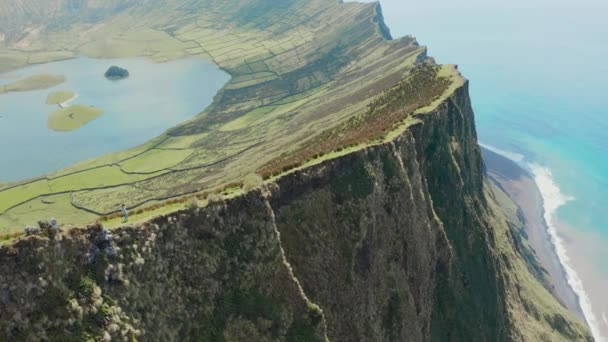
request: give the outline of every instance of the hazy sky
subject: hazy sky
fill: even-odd
[[[447,2],[443,0],[412,1],[408,0],[381,0],[385,17],[395,36],[410,34],[416,35],[423,44],[427,44],[433,49],[442,47],[433,45],[425,39],[439,39],[442,35],[445,39],[484,42],[499,42],[503,36],[513,41],[514,36],[520,36],[522,44],[534,47],[560,44],[565,48],[572,47],[576,44],[608,44],[608,26],[606,22],[608,13],[608,0],[581,0],[575,1],[553,0],[526,0],[492,1],[471,0]],[[595,46],[585,46],[586,50]]]
[[[509,78],[522,77],[512,70],[523,71],[528,76],[527,82],[535,82],[535,79],[553,80],[556,85],[560,82],[568,82],[569,86],[588,87],[591,92],[599,91],[597,85],[603,84],[608,76],[608,0],[580,0],[576,1],[554,0],[523,0],[497,1],[468,0],[462,1],[428,0],[422,1],[400,0],[381,0],[386,21],[394,37],[413,34],[421,44],[428,46],[430,55],[434,57],[441,63],[459,64],[469,78],[481,81],[491,68],[494,81],[501,82],[500,77]],[[547,90],[547,83],[543,82],[542,88]],[[503,69],[498,74],[496,69]]]

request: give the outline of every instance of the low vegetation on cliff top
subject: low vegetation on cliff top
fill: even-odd
[[[297,167],[310,160],[324,155],[333,151],[339,151],[355,145],[368,143],[385,137],[388,132],[394,129],[418,109],[427,106],[443,94],[451,83],[450,78],[437,75],[441,67],[429,63],[425,63],[414,68],[408,77],[384,93],[368,105],[367,111],[360,115],[352,117],[342,124],[332,129],[326,130],[316,138],[297,150],[277,158],[266,165],[260,171],[264,178],[268,178]]]
[[[146,55],[160,62],[191,55],[208,59],[231,74],[232,78],[207,109],[193,119],[138,147],[86,161],[40,178],[17,183],[0,185],[0,234],[10,234],[43,218],[57,217],[64,224],[83,224],[117,212],[116,203],[125,203],[132,212],[172,199],[225,188],[230,184],[242,184],[244,176],[256,173],[273,174],[324,153],[357,143],[366,143],[381,136],[415,109],[426,105],[441,94],[447,81],[435,73],[436,69],[429,64],[410,73],[415,66],[426,61],[426,50],[410,37],[388,41],[388,33],[383,29],[378,4],[326,2],[293,2],[283,6],[259,7],[233,0],[219,4],[203,1],[194,2],[187,9],[175,6],[171,0],[147,11],[137,11],[138,5],[124,10],[100,12],[100,20],[111,19],[114,24],[84,32],[59,12],[57,22],[67,22],[59,31],[55,26],[41,29],[45,33],[28,41],[31,51],[10,49],[11,44],[18,44],[19,36],[7,36],[8,47],[0,47],[0,58],[14,68],[23,60],[40,61],[67,58],[79,54],[95,57],[109,57]],[[387,108],[378,97],[404,79],[408,80],[396,88],[404,97],[400,108]],[[132,27],[133,16],[139,17],[142,26]],[[119,33],[112,27],[125,27]],[[459,77],[456,71],[449,77]]]

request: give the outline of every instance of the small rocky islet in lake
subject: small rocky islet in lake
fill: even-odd
[[[112,80],[117,80],[124,79],[129,77],[129,71],[123,68],[116,66],[111,66],[105,73],[104,75],[107,79]]]

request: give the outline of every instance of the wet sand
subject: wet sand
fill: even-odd
[[[504,157],[486,149],[482,149],[489,178],[509,195],[514,202],[518,205],[530,243],[534,249],[538,258],[551,277],[554,283],[552,290],[553,294],[562,302],[564,306],[574,313],[585,323],[585,318],[579,302],[579,298],[568,283],[566,272],[559,259],[547,229],[547,225],[544,218],[543,198],[532,176],[525,170],[514,162]]]
[[[600,330],[601,336],[596,342],[603,342],[607,341],[608,333],[608,295],[606,295],[608,288],[608,274],[600,268],[608,263],[608,251],[605,244],[605,238],[596,235],[590,232],[581,232],[563,223],[558,221],[557,225],[560,234],[565,242],[566,248],[570,251],[577,251],[577,253],[570,253],[570,263],[577,271],[583,282],[583,286],[587,295],[590,299],[595,319],[595,325]]]

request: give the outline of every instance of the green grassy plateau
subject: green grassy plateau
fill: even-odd
[[[28,51],[16,50],[4,47],[0,43],[0,72],[11,70],[33,64],[38,64],[68,59],[75,57],[74,53],[66,51]]]
[[[94,107],[82,105],[73,105],[68,107],[58,109],[49,116],[48,123],[48,128],[57,131],[70,131],[78,129],[101,115],[103,111],[101,109]]]
[[[437,66],[412,36],[393,40],[383,22],[380,4],[317,0],[138,0],[19,0],[0,3],[0,71],[82,55],[101,58],[145,56],[160,62],[186,57],[207,58],[232,76],[210,105],[195,117],[132,149],[94,158],[32,180],[0,184],[0,242],[9,240],[35,221],[55,217],[67,228],[98,220],[110,229],[121,225],[118,203],[127,204],[133,224],[186,207],[204,206],[223,197],[235,197],[260,183],[328,159],[352,153],[360,162],[347,159],[326,187],[280,198],[288,205],[274,213],[271,203],[260,192],[250,205],[236,207],[229,215],[189,211],[195,218],[153,237],[141,239],[153,224],[137,229],[125,228],[121,236],[143,232],[122,251],[118,270],[141,250],[159,250],[145,244],[169,242],[169,262],[155,268],[161,253],[138,265],[134,283],[109,284],[114,291],[128,295],[126,301],[135,305],[156,296],[158,275],[174,277],[175,266],[184,267],[184,279],[168,278],[161,287],[171,288],[185,282],[202,290],[224,289],[223,283],[206,287],[209,276],[234,274],[252,283],[241,247],[226,236],[215,246],[215,234],[234,234],[236,240],[262,242],[254,254],[267,269],[280,253],[291,278],[308,272],[315,275],[297,292],[315,297],[364,299],[366,303],[349,312],[359,315],[359,320],[346,320],[345,327],[367,328],[371,316],[400,317],[399,306],[368,306],[377,299],[375,273],[393,277],[393,268],[378,271],[371,256],[386,257],[395,268],[407,268],[407,278],[392,278],[386,291],[402,288],[410,296],[402,298],[426,324],[411,330],[433,329],[439,340],[493,340],[556,341],[565,336],[583,336],[586,332],[527,269],[519,253],[530,254],[526,248],[514,250],[513,227],[518,227],[511,202],[503,213],[497,206],[509,199],[483,181],[483,166],[474,134],[473,116],[464,81],[455,66]],[[228,318],[242,318],[231,307],[251,307],[254,312],[263,311],[256,305],[243,305],[242,296],[224,295],[208,323],[221,322],[203,340],[218,340]],[[101,113],[92,107],[72,106],[52,114],[48,127],[73,130]],[[44,271],[82,265],[72,262],[73,254],[63,254],[48,241],[49,263],[16,258],[18,267],[29,264]],[[155,303],[172,303],[181,295],[188,302],[205,297],[191,291],[166,297]],[[103,316],[72,326],[68,329],[97,328],[108,321]],[[394,229],[399,237],[379,245],[386,233],[372,230],[375,226]],[[289,334],[289,341],[311,341],[310,336],[298,330]],[[219,224],[207,234],[196,226],[207,227],[209,217]],[[419,292],[410,292],[409,284],[430,284]],[[303,262],[292,269],[285,250],[293,242],[289,260]],[[192,270],[208,269],[209,273],[191,280]],[[353,237],[339,233],[341,225],[358,233]],[[173,251],[185,252],[187,262],[178,262]],[[269,241],[278,241],[279,254],[263,254],[275,248]],[[417,302],[417,298],[431,297],[426,291],[433,291],[433,302]],[[227,340],[262,340],[251,337],[223,337]],[[398,197],[386,190],[396,181]],[[266,330],[271,330],[264,320],[251,319]],[[233,271],[226,271],[221,262],[228,260]],[[300,229],[304,236],[284,234]],[[196,236],[185,238],[187,230],[196,231]],[[141,315],[146,306],[132,306]],[[402,135],[398,153],[395,136]],[[230,285],[240,290],[252,285]],[[386,320],[386,331],[392,331],[390,320]],[[35,314],[47,314],[44,305]],[[215,260],[210,253],[225,253]],[[402,244],[397,253],[386,252]],[[182,238],[189,244],[172,244]],[[53,263],[65,257],[70,263]],[[198,322],[199,316],[191,316],[189,322]],[[427,276],[418,269],[431,268]],[[336,245],[327,244],[334,234]],[[35,298],[28,286],[27,298]],[[68,308],[53,302],[52,308]],[[318,261],[318,268],[305,266]]]
[[[0,86],[0,94],[11,92],[19,92],[51,88],[52,87],[65,82],[66,78],[60,75],[41,74],[39,75],[34,75],[11,83]]]
[[[69,100],[75,96],[75,93],[71,91],[56,91],[58,92],[53,92],[48,95],[46,103],[50,105],[54,105],[63,103]]]
[[[0,47],[0,70],[69,57],[79,54],[95,57],[147,56],[159,62],[193,55],[213,61],[232,76],[210,107],[189,121],[170,129],[160,137],[133,149],[89,160],[38,179],[0,185],[0,234],[11,234],[41,218],[56,217],[64,224],[82,224],[116,211],[116,203],[125,203],[134,212],[163,201],[202,192],[221,192],[224,188],[237,189],[246,175],[258,173],[267,178],[303,164],[330,157],[346,148],[373,143],[406,122],[406,118],[417,109],[449,94],[449,83],[462,79],[452,67],[417,68],[414,75],[408,77],[415,66],[427,61],[426,52],[411,36],[392,41],[381,20],[381,12],[376,4],[294,0],[269,7],[261,3],[194,1],[178,8],[170,0],[142,10],[137,6],[119,11],[112,11],[113,2],[107,2],[107,9],[98,13],[104,19],[101,23],[72,22],[68,15],[56,17],[56,23],[25,36],[7,34],[5,48]],[[98,113],[80,113],[81,107],[72,106],[55,112],[49,120],[49,128],[60,130],[76,129]],[[370,109],[370,103],[381,103],[374,99],[406,79],[400,91],[411,92],[401,108]],[[378,118],[372,130],[366,130],[361,123],[371,117]],[[429,86],[429,91],[418,97],[413,95]],[[389,115],[391,119],[383,124],[381,115]],[[335,138],[338,131],[351,137]]]

